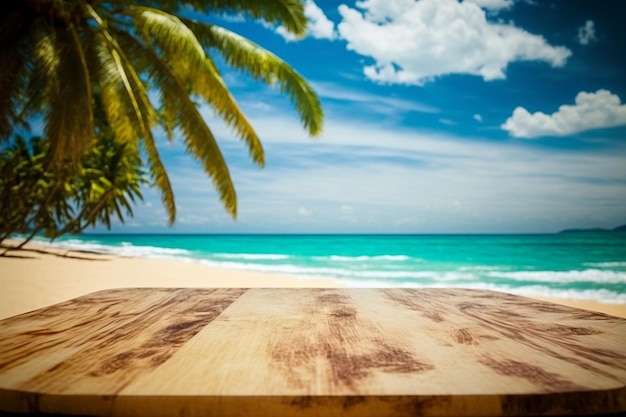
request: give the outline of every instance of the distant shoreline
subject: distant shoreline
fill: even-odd
[[[573,229],[566,229],[562,230],[557,234],[580,233],[626,233],[626,225],[622,225],[611,229],[599,228]]]

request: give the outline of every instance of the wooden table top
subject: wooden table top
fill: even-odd
[[[396,416],[555,415],[626,412],[626,319],[495,292],[449,289],[152,289],[120,289],[103,291],[0,321],[0,411],[118,416]]]

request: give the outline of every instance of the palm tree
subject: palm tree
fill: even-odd
[[[116,217],[120,222],[124,222],[123,210],[129,216],[133,216],[132,205],[136,198],[143,199],[140,186],[146,182],[139,157],[126,143],[116,143],[110,135],[99,137],[94,147],[83,156],[81,172],[71,181],[73,206],[79,209],[78,213],[74,216],[64,225],[47,236],[54,239],[67,233],[78,234],[88,227],[101,224],[110,229],[112,216]]]
[[[124,143],[145,155],[150,174],[159,190],[171,224],[175,221],[176,210],[173,191],[153,134],[158,125],[166,131],[169,139],[181,136],[189,153],[200,161],[205,171],[211,178],[227,211],[235,217],[237,209],[235,191],[227,166],[211,130],[200,114],[196,100],[208,103],[247,145],[251,158],[260,166],[264,166],[264,154],[259,138],[227,87],[215,62],[214,54],[220,54],[227,64],[269,84],[277,84],[294,104],[304,128],[313,136],[321,132],[323,115],[318,97],[306,81],[281,59],[252,42],[224,28],[184,17],[186,9],[207,13],[244,13],[272,24],[280,24],[296,35],[304,34],[306,26],[303,3],[295,0],[1,0],[0,9],[0,140],[8,138],[29,121],[39,117],[43,120],[43,133],[50,146],[47,164],[52,168],[78,169],[83,154],[90,146],[96,135],[95,118],[105,117],[118,143]],[[104,108],[104,116],[94,116],[93,107]],[[149,97],[149,91],[159,97],[154,104]]]
[[[27,234],[29,236],[17,247],[20,248],[29,241],[40,231],[45,230],[47,234],[55,234],[59,224],[69,221],[73,214],[73,206],[68,202],[73,190],[72,175],[68,175],[67,171],[59,170],[52,172],[45,169],[45,161],[49,146],[47,142],[38,137],[31,138],[28,142],[19,136],[0,153],[0,244],[12,234],[17,233]]]
[[[0,153],[0,245],[11,233],[27,233],[28,218],[32,210],[47,192],[49,182],[43,176],[43,157],[40,151],[41,147],[41,138],[33,138],[28,142],[22,137],[17,135],[9,146],[4,147]]]
[[[101,224],[110,229],[112,216],[124,223],[124,215],[133,216],[132,205],[136,198],[142,199],[140,188],[146,181],[139,156],[129,144],[116,142],[109,128],[100,131],[94,145],[83,155],[80,168],[76,174],[46,170],[44,162],[48,153],[48,143],[37,136],[28,141],[18,136],[0,154],[0,244],[11,235],[16,233],[25,234],[26,238],[14,249],[20,249],[40,232],[52,239],[69,233],[76,234],[91,226]]]

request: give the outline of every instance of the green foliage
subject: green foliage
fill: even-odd
[[[8,139],[35,117],[42,117],[45,137],[49,151],[44,159],[38,162],[46,174],[56,173],[48,186],[56,190],[56,181],[63,172],[70,176],[80,170],[84,151],[91,148],[102,126],[107,126],[116,143],[122,143],[134,154],[143,156],[154,184],[159,188],[172,225],[176,215],[174,194],[153,133],[154,128],[161,127],[171,140],[182,139],[189,154],[198,160],[214,184],[227,211],[235,217],[237,210],[236,192],[229,171],[213,133],[201,116],[198,107],[206,102],[246,144],[251,158],[260,166],[264,166],[264,154],[260,139],[230,92],[211,54],[222,56],[227,64],[271,85],[277,84],[293,103],[305,129],[313,136],[321,132],[323,115],[319,99],[306,81],[292,68],[273,54],[241,36],[217,26],[184,18],[180,11],[196,10],[208,14],[239,13],[274,24],[281,24],[295,35],[304,35],[306,27],[303,2],[298,0],[29,0],[3,0],[0,4],[0,103],[0,141]],[[102,186],[98,178],[92,178],[96,184],[91,192],[95,195]],[[152,103],[148,92],[159,98]],[[70,209],[58,208],[60,215]]]
[[[50,152],[49,142],[36,137],[28,141],[17,135],[0,153],[0,242],[12,234],[18,233],[33,236],[40,232],[51,239],[66,234],[76,234],[91,226],[101,224],[110,228],[112,219],[116,218],[124,223],[125,216],[133,216],[132,203],[142,198],[140,187],[147,182],[141,164],[141,159],[132,147],[114,140],[112,135],[102,133],[96,142],[81,158],[81,168],[76,171],[49,169],[45,164]]]

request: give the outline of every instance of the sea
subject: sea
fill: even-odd
[[[59,239],[55,245],[86,251],[96,251],[136,257],[165,259],[197,263],[208,266],[286,275],[300,279],[327,278],[347,287],[454,287],[496,290],[522,295],[575,299],[588,299],[603,302],[626,303],[626,232],[573,232],[557,234],[525,235],[257,235],[87,234]]]

